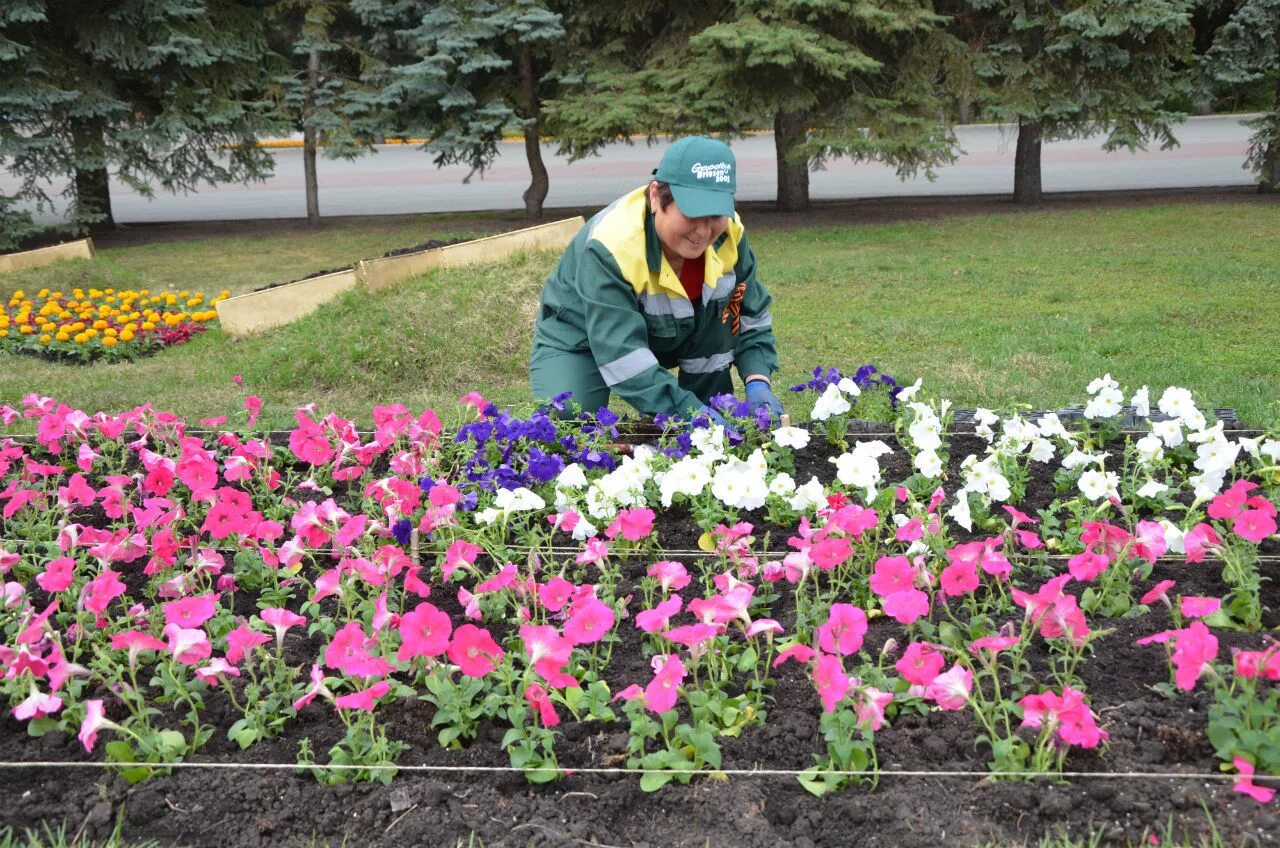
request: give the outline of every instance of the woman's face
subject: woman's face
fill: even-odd
[[[665,210],[661,208],[658,200],[656,183],[651,182],[649,188],[649,201],[655,215],[655,228],[668,258],[695,259],[703,255],[706,249],[726,231],[727,216],[713,216],[690,218],[681,213],[675,202],[670,203]]]

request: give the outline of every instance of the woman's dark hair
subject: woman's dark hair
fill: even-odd
[[[668,183],[662,181],[655,180],[651,181],[656,185],[659,205],[661,210],[665,211],[670,204],[674,202],[674,196]]]

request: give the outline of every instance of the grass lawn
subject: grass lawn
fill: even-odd
[[[1280,264],[1275,260],[1280,204],[1244,201],[956,217],[911,223],[753,228],[750,212],[745,216],[763,279],[774,295],[774,319],[783,365],[777,384],[797,383],[818,363],[850,369],[868,361],[906,382],[923,376],[926,395],[950,398],[961,406],[1053,408],[1083,400],[1085,384],[1107,371],[1131,391],[1147,383],[1155,396],[1168,384],[1191,387],[1206,406],[1236,407],[1250,423],[1275,419],[1280,398]],[[527,400],[527,356],[540,285],[557,260],[554,254],[529,254],[494,266],[433,272],[376,295],[354,290],[293,325],[237,341],[214,329],[190,343],[133,364],[77,367],[14,356],[1,357],[0,402],[12,404],[32,391],[89,411],[123,409],[147,402],[194,419],[237,411],[243,395],[230,378],[243,374],[245,389],[263,398],[266,423],[286,425],[295,407],[308,402],[368,422],[371,406],[396,401],[453,415],[458,395],[473,389],[506,404]],[[101,249],[97,259],[0,277],[0,294],[80,285],[245,291],[424,241],[485,233],[479,219],[408,218],[331,221],[317,234],[294,228]]]

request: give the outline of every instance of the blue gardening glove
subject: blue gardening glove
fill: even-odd
[[[755,410],[763,406],[768,407],[772,421],[776,426],[785,410],[780,401],[774,394],[769,383],[763,380],[754,380],[746,384],[745,390],[747,403],[751,409]]]

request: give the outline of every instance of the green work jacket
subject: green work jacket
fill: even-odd
[[[770,310],[771,297],[756,276],[756,262],[736,213],[719,239],[706,250],[704,287],[700,302],[692,302],[664,255],[646,200],[647,186],[627,194],[594,216],[577,234],[543,287],[533,345],[573,353],[591,353],[608,388],[643,413],[686,413],[699,407],[707,400],[686,387],[718,386],[717,391],[732,391],[729,368],[735,365],[741,378],[751,374],[771,375],[778,367]],[[728,305],[736,287],[743,286],[736,336]],[[670,374],[671,367],[680,369],[681,381]]]

